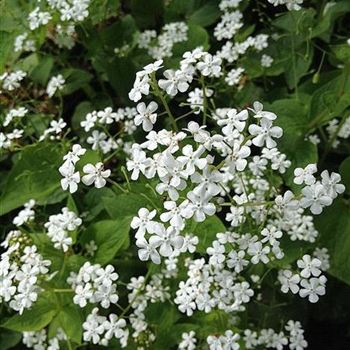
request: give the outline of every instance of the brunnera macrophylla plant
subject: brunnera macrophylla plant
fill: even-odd
[[[162,59],[151,63],[138,72],[129,96],[132,101],[137,102],[136,108],[114,110],[110,107],[87,114],[80,127],[91,134],[81,143],[73,144],[56,170],[61,176],[60,187],[71,194],[93,187],[98,191],[106,189],[108,182],[114,190],[127,198],[135,181],[145,183],[149,193],[138,193],[146,205],[136,204],[136,214],[127,220],[126,233],[132,232],[130,249],[137,250],[136,259],[148,266],[146,274],[133,272],[127,279],[121,278],[124,269],[116,264],[105,264],[102,254],[99,239],[102,227],[97,227],[92,239],[84,243],[84,212],[78,213],[73,201],[45,219],[36,220],[35,200],[29,201],[13,220],[16,229],[9,232],[2,245],[6,251],[1,255],[1,298],[7,307],[19,313],[4,324],[10,328],[21,329],[21,320],[42,311],[40,301],[55,296],[58,302],[67,304],[77,323],[74,327],[81,336],[84,346],[94,345],[109,346],[116,344],[123,348],[151,348],[163,334],[148,321],[149,308],[153,305],[170,305],[186,326],[177,339],[178,349],[252,349],[262,347],[280,349],[287,345],[290,349],[302,349],[308,346],[301,323],[291,319],[280,329],[255,328],[253,322],[243,327],[242,318],[249,317],[250,303],[264,303],[264,285],[270,277],[276,292],[306,299],[315,304],[326,292],[327,279],[325,272],[329,267],[328,249],[316,246],[292,260],[288,260],[288,245],[297,241],[315,243],[319,235],[313,223],[314,215],[320,215],[345,189],[339,174],[325,170],[319,173],[317,164],[310,164],[303,168],[293,168],[293,162],[277,147],[284,130],[276,124],[278,116],[255,100],[246,110],[216,105],[220,93],[215,90],[220,82],[227,83],[221,73],[224,66],[222,59],[199,48],[185,53],[177,69],[165,69]],[[30,349],[72,349],[80,340],[52,317],[39,321],[35,331],[23,332],[23,343]],[[217,314],[225,318],[225,329],[219,333],[209,325],[202,331],[195,322],[187,323],[186,318],[193,318],[201,316]],[[117,182],[118,170],[108,166],[108,161],[116,156],[116,150],[125,154],[125,161],[121,168],[127,182]],[[81,163],[87,152],[99,149],[102,161]],[[290,167],[293,171],[293,189],[285,184],[283,176]],[[124,142],[123,138],[137,132],[142,133],[141,142]],[[120,123],[121,138],[114,137],[108,129],[115,123]],[[63,266],[49,259],[57,254],[63,257]],[[51,250],[44,258],[39,251],[38,246]],[[161,119],[169,121],[168,128],[161,127]],[[207,237],[207,225],[211,225],[211,236]],[[62,83],[55,78],[50,87]],[[181,114],[184,107],[191,111]],[[108,225],[105,235],[111,235]],[[189,97],[193,91],[197,98]]]
[[[99,0],[47,0],[28,4],[23,27],[17,30],[12,45],[16,59],[8,63],[0,75],[1,101],[0,159],[6,179],[1,179],[0,212],[4,219],[0,266],[0,347],[24,346],[36,350],[114,349],[195,350],[281,349],[301,350],[308,347],[308,337],[304,313],[289,310],[300,305],[309,307],[325,299],[332,275],[344,277],[338,270],[344,251],[335,261],[335,248],[324,239],[325,230],[332,231],[336,211],[345,232],[344,208],[347,204],[349,162],[340,167],[341,176],[334,164],[325,162],[327,155],[337,156],[346,149],[350,133],[350,121],[346,91],[348,69],[346,39],[343,34],[330,35],[330,47],[319,47],[321,39],[327,41],[327,27],[349,6],[343,1],[307,8],[302,0],[263,0],[253,4],[244,0],[230,0],[181,3],[177,0],[161,3],[165,14],[161,22],[144,24],[143,3],[112,0],[102,4]],[[322,58],[310,71],[304,68],[316,49],[322,51]],[[321,72],[326,62],[337,67],[336,72]],[[252,8],[259,20],[251,26],[248,19]],[[281,11],[271,23],[266,10]],[[281,52],[290,44],[292,54],[281,58]],[[46,60],[41,56],[46,49],[51,54]],[[312,23],[317,8],[319,23]],[[278,79],[283,71],[287,82]],[[305,75],[305,82],[299,87],[298,82]],[[322,156],[317,162],[317,146]],[[309,104],[311,117],[304,111]],[[40,69],[31,67],[38,60]],[[87,98],[76,107],[76,100]],[[324,85],[313,87],[320,79]],[[334,234],[340,236],[338,225]]]

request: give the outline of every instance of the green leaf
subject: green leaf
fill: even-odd
[[[7,350],[14,347],[15,345],[19,343],[22,337],[21,333],[16,332],[4,329],[2,330],[0,330],[0,349],[3,350]]]
[[[331,28],[335,21],[338,17],[345,14],[350,11],[350,2],[347,0],[335,2],[329,2],[326,6],[316,25],[312,30],[310,34],[310,38],[318,37],[322,36],[323,40],[329,41],[332,32]]]
[[[125,102],[129,102],[128,94],[132,87],[134,82],[137,70],[135,65],[130,58],[120,57],[115,57],[112,61],[105,65],[105,69],[108,77],[109,82],[112,86],[115,91]]]
[[[188,19],[190,23],[198,25],[205,27],[210,25],[214,23],[220,17],[221,13],[221,12],[218,7],[217,3],[208,3],[198,9],[191,14]]]
[[[53,302],[55,299],[54,295],[49,294],[51,293],[47,293],[44,295],[40,295],[38,300],[31,308],[24,311],[22,315],[17,314],[13,316],[2,324],[2,327],[15,331],[21,332],[28,331],[38,331],[48,325],[56,314],[57,312],[56,306]]]
[[[130,45],[136,32],[138,31],[135,20],[131,15],[127,15],[120,20],[115,22],[103,30],[100,35],[102,40],[105,47],[113,49],[116,47],[120,47],[126,44]]]
[[[133,216],[137,214],[138,210],[142,207],[149,205],[149,202],[145,198],[140,196],[140,194],[132,193],[124,193],[116,196],[104,198],[102,199],[106,210],[110,217],[114,219],[115,218],[129,216]]]
[[[83,315],[79,308],[76,307],[76,305],[66,305],[62,307],[62,308],[53,320],[51,324],[50,323],[49,337],[54,337],[57,333],[57,331],[60,327],[64,331],[69,338],[71,340],[78,344],[81,344],[82,332]]]
[[[226,231],[225,225],[222,222],[216,215],[207,217],[205,221],[197,223],[192,220],[188,228],[186,226],[185,231],[187,233],[191,233],[198,236],[199,242],[197,246],[197,251],[201,253],[205,253],[207,248],[211,245],[212,241],[214,241],[217,233],[224,232]]]
[[[103,0],[101,4],[101,1],[92,1],[89,7],[89,18],[92,22],[95,25],[104,20],[118,15],[120,3],[120,0]]]
[[[6,184],[0,196],[0,215],[3,215],[12,210],[21,206],[30,199],[34,199],[40,204],[45,204],[54,203],[65,197],[67,194],[60,189],[60,181],[61,177],[58,170],[61,163],[64,152],[60,145],[45,142],[27,146],[20,152],[17,159],[8,176]]]
[[[66,82],[62,90],[62,94],[64,95],[68,95],[85,86],[92,80],[92,75],[86,71],[81,69],[69,68],[70,69],[66,69],[61,72],[64,77],[66,81]]]
[[[350,192],[350,157],[349,155],[341,164],[339,170],[340,170],[341,178],[342,178],[341,183],[345,184],[346,190],[349,194]]]
[[[160,0],[147,0],[147,5],[144,0],[131,0],[131,12],[138,26],[143,29],[144,28],[155,27],[157,23],[159,23],[163,13],[164,9],[164,1]]]
[[[76,165],[76,169],[81,172],[84,166],[85,165],[89,163],[94,164],[101,161],[101,158],[99,153],[90,149],[88,149],[85,153],[80,159]]]
[[[350,66],[346,66],[343,70],[341,75],[329,81],[316,90],[312,96],[310,111],[311,126],[316,127],[337,116],[343,112],[350,104],[350,74],[349,76]]]
[[[71,120],[73,130],[85,132],[81,126],[80,125],[81,121],[85,120],[86,115],[92,111],[94,110],[92,103],[89,101],[83,101],[77,105],[75,109]]]
[[[348,202],[344,202],[342,198],[338,198],[331,206],[325,209],[323,213],[315,218],[315,224],[316,228],[320,233],[320,244],[329,249],[330,257],[330,268],[329,273],[350,285],[350,208]]]
[[[45,56],[45,57],[40,58],[39,64],[33,69],[31,73],[31,77],[35,82],[39,83],[44,86],[46,85],[50,76],[50,74],[54,64],[54,60],[53,57],[49,56]]]
[[[335,45],[332,47],[332,51],[333,51],[337,59],[343,62],[349,62],[350,60],[350,45],[348,44],[343,44],[341,45]]]
[[[109,197],[115,199],[115,193],[110,188],[106,187],[98,189],[96,188],[92,188],[89,190],[84,198],[84,205],[88,210],[88,215],[89,216],[85,217],[85,221],[90,220],[94,218],[104,210],[105,208],[104,200]]]
[[[117,253],[119,251],[128,247],[129,245],[129,236],[131,217],[126,217],[115,220],[106,220],[97,222],[89,226],[86,231],[81,235],[81,243],[84,244],[94,240],[98,248],[93,258],[95,263],[105,264],[112,260]]]
[[[14,35],[11,34],[4,31],[0,31],[0,74],[2,74],[5,69],[6,64],[8,64],[9,60],[10,57],[13,52],[13,45]]]

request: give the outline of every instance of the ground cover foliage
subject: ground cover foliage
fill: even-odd
[[[0,349],[70,350],[77,349],[199,349],[207,350],[270,349],[349,349],[350,321],[350,7],[350,1],[282,0],[43,0],[39,1],[3,0],[0,5],[0,217],[1,239],[0,284]]]

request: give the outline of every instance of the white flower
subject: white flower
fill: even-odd
[[[216,211],[216,207],[213,203],[209,203],[209,199],[212,197],[204,192],[198,193],[198,194],[193,191],[190,191],[187,195],[187,197],[190,201],[188,208],[192,213],[191,215],[187,214],[190,216],[194,215],[193,216],[195,221],[200,222],[204,221],[206,216],[206,215],[210,216],[214,215]]]
[[[177,229],[171,226],[165,229],[164,225],[160,224],[161,225],[156,225],[152,227],[151,233],[155,233],[149,238],[149,244],[153,247],[159,247],[159,251],[160,255],[164,257],[168,257],[172,255],[174,251],[179,251],[182,246],[184,241],[183,237],[179,235]]]
[[[197,63],[197,67],[203,76],[210,76],[217,77],[220,75],[221,69],[221,65],[222,61],[221,58],[212,55],[208,53],[206,53],[202,58],[201,56],[201,61]]]
[[[278,279],[281,284],[281,291],[284,293],[288,293],[289,290],[294,294],[298,293],[299,289],[300,276],[297,274],[293,274],[292,271],[288,270],[281,270],[283,271],[279,271]]]
[[[127,161],[127,163],[126,163],[128,171],[132,171],[131,179],[133,180],[137,180],[139,176],[140,172],[144,174],[146,169],[146,153],[138,148],[134,148],[132,151],[132,159]]]
[[[140,208],[138,212],[138,216],[135,216],[132,220],[130,225],[132,229],[137,229],[137,231],[135,235],[136,239],[138,239],[144,237],[146,231],[150,232],[155,222],[151,220],[156,216],[156,211],[155,209],[150,212],[147,208]]]
[[[268,246],[263,247],[261,242],[254,242],[256,243],[251,243],[248,248],[248,254],[252,256],[251,261],[254,264],[258,264],[260,261],[266,264],[270,261],[267,255],[270,253],[270,247]]]
[[[324,206],[329,206],[332,202],[332,198],[327,194],[323,185],[318,182],[312,185],[304,187],[302,190],[303,197],[300,201],[301,207],[306,208],[310,207],[311,212],[316,215],[321,213]]]
[[[85,118],[85,120],[81,121],[80,125],[83,127],[86,132],[90,131],[95,125],[95,124],[97,121],[97,112],[95,111],[92,112],[87,114]]]
[[[248,265],[249,261],[245,259],[244,260],[245,254],[246,253],[242,250],[240,250],[237,254],[237,252],[233,250],[228,254],[227,265],[230,268],[234,268],[234,269],[236,273],[241,273],[239,272],[243,271],[244,267]]]
[[[48,83],[46,90],[46,92],[50,98],[55,94],[57,90],[61,91],[62,90],[64,86],[65,80],[61,74],[57,74],[59,75],[52,77]]]
[[[244,68],[239,67],[236,69],[232,69],[230,70],[225,78],[226,83],[230,86],[233,86],[238,85],[241,80],[242,76],[242,75],[244,72]]]
[[[261,231],[261,235],[265,237],[260,241],[263,243],[267,243],[267,241],[270,245],[274,245],[282,236],[282,232],[281,231],[276,229],[276,227],[271,227],[268,229],[269,228],[265,228]]]
[[[151,101],[148,106],[143,102],[138,104],[136,108],[138,113],[135,117],[134,121],[137,126],[141,124],[142,124],[143,130],[147,132],[151,131],[153,128],[153,124],[155,124],[157,119],[157,113],[153,113],[157,110],[158,106],[156,102],[152,101]]]
[[[224,256],[225,250],[225,246],[221,244],[217,241],[215,241],[212,243],[212,247],[208,247],[206,251],[209,256],[210,256],[209,260],[209,264],[214,265],[214,266],[219,265],[225,261],[225,254]]]
[[[273,113],[268,111],[264,111],[263,108],[263,104],[257,101],[256,100],[253,104],[253,108],[248,108],[255,114],[254,117],[259,119],[264,118],[270,120],[274,120],[277,118],[276,114]]]
[[[171,96],[174,96],[179,92],[177,91],[184,92],[188,89],[189,85],[185,76],[182,71],[176,71],[168,69],[163,73],[166,79],[160,79],[158,83],[159,87],[167,92],[167,94]]]
[[[323,276],[321,276],[317,278],[314,277],[309,280],[305,279],[302,280],[300,284],[301,284],[301,288],[299,292],[299,295],[303,298],[308,297],[308,299],[311,303],[315,303],[319,300],[319,296],[325,295],[326,291],[325,286],[327,280],[325,276],[321,275]]]
[[[224,117],[220,118],[217,122],[219,126],[225,126],[222,128],[224,135],[228,135],[236,128],[239,132],[243,131],[246,125],[246,121],[248,118],[248,112],[247,110],[243,110],[238,113],[236,109],[230,109]]]
[[[64,178],[62,179],[61,180],[61,185],[63,190],[67,190],[69,188],[70,193],[72,193],[76,192],[78,188],[78,184],[80,181],[80,175],[78,171],[76,173],[74,167],[72,164],[66,165],[59,167],[59,171]]]
[[[332,172],[330,176],[328,170],[324,170],[321,174],[322,182],[322,186],[323,184],[326,193],[332,198],[336,198],[338,194],[342,194],[345,190],[345,186],[344,185],[339,183],[341,181],[341,177],[339,174]]]
[[[150,243],[147,242],[145,238],[141,238],[136,241],[136,245],[140,248],[138,251],[138,255],[141,261],[146,261],[150,259],[151,257],[152,262],[156,264],[160,264],[161,261],[160,256],[156,248],[160,245],[160,242],[158,241]]]
[[[187,333],[186,332],[182,333],[182,340],[179,345],[178,348],[180,350],[195,350],[196,346],[197,340],[195,337],[195,332],[193,331],[191,331]]]
[[[259,126],[255,124],[251,124],[248,129],[250,134],[256,137],[252,141],[255,146],[262,147],[265,143],[267,148],[273,148],[277,145],[273,138],[279,138],[282,136],[283,132],[281,128],[277,126],[272,126],[272,121],[266,118],[262,118]]]
[[[192,214],[192,213],[187,210],[187,209],[189,202],[188,200],[184,200],[178,207],[175,201],[166,201],[163,203],[164,207],[168,211],[161,214],[160,217],[161,221],[166,222],[170,221],[170,225],[181,230],[184,228],[185,224],[185,218],[189,218],[187,217]]]
[[[313,174],[317,172],[317,165],[315,164],[310,164],[305,167],[305,169],[301,168],[296,168],[294,171],[294,183],[300,185],[304,183],[307,185],[311,185],[315,183],[316,180]]]
[[[273,59],[271,56],[264,54],[263,53],[261,60],[261,66],[264,67],[270,67],[272,64],[274,60]]]
[[[92,144],[92,150],[98,150],[106,139],[107,137],[107,135],[103,132],[99,132],[98,130],[94,130],[91,135],[87,139],[87,143]]]
[[[111,173],[112,172],[108,169],[109,170],[104,170],[104,166],[102,162],[99,162],[94,165],[89,163],[90,164],[86,164],[83,168],[83,172],[87,175],[82,176],[82,181],[85,185],[90,186],[93,182],[96,188],[101,188],[105,186],[106,185],[106,181],[105,179],[109,177]]]
[[[321,273],[320,266],[321,268],[321,262],[319,259],[315,258],[311,258],[311,256],[307,254],[297,261],[297,263],[298,267],[303,270],[300,273],[301,276],[305,278],[309,278],[311,275],[315,277],[318,277]]]

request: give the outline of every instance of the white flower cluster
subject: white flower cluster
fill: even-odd
[[[28,112],[28,111],[29,110],[24,107],[17,107],[19,108],[14,108],[9,110],[7,113],[4,121],[3,124],[4,127],[8,126],[12,121],[15,118],[21,118],[25,116]]]
[[[24,130],[20,130],[16,128],[17,129],[13,129],[12,132],[6,134],[2,132],[0,132],[0,149],[9,149],[16,144],[16,140],[22,138]]]
[[[28,33],[24,33],[20,35],[19,35],[15,38],[14,47],[14,51],[17,52],[25,51],[26,52],[35,51],[35,41],[32,39],[28,39]]]
[[[306,296],[311,303],[315,303],[319,300],[319,296],[325,295],[326,291],[325,287],[327,278],[320,273],[328,268],[328,262],[323,262],[317,258],[313,258],[307,254],[297,261],[297,265],[300,270],[299,272],[293,273],[293,271],[288,269],[279,271],[278,279],[281,284],[281,291],[286,294],[290,291],[294,294],[299,293],[300,297],[305,298]],[[316,254],[320,254],[320,250]]]
[[[128,295],[129,304],[133,311],[129,316],[130,324],[134,331],[132,335],[136,342],[142,333],[142,338],[147,338],[149,343],[155,340],[155,335],[148,328],[148,324],[146,320],[145,311],[149,303],[164,302],[170,298],[169,287],[163,285],[164,276],[160,273],[152,275],[151,279],[148,284],[144,276],[132,277],[126,288],[131,291]]]
[[[64,177],[61,180],[61,185],[63,190],[69,189],[70,193],[75,193],[78,189],[78,185],[80,182],[80,172],[76,171],[75,167],[81,156],[85,154],[86,149],[81,147],[78,143],[72,146],[72,150],[67,153],[63,158],[64,162],[59,169],[60,174]],[[106,186],[106,181],[105,179],[109,177],[111,173],[110,169],[105,170],[102,162],[98,162],[94,165],[90,163],[84,165],[83,170],[84,175],[81,179],[84,184],[88,186],[94,184],[95,188],[100,188]]]
[[[118,149],[122,144],[122,139],[120,138],[116,141],[111,135],[107,135],[105,131],[108,126],[112,126],[117,123],[121,125],[120,132],[126,132],[127,134],[131,134],[135,131],[136,127],[134,123],[134,119],[137,114],[137,109],[128,107],[124,108],[119,108],[115,113],[111,107],[107,107],[103,110],[97,111],[93,111],[87,114],[84,120],[80,124],[84,131],[88,132],[93,128],[91,135],[87,137],[87,143],[91,144],[92,150],[101,150],[103,154],[106,154],[113,150]],[[103,131],[99,131],[98,128],[102,128]]]
[[[112,265],[107,265],[104,269],[101,265],[97,264],[92,265],[90,262],[86,262],[79,270],[78,274],[72,272],[67,281],[72,287],[74,289],[75,293],[73,300],[75,304],[77,304],[82,308],[86,306],[88,302],[91,303],[99,303],[105,309],[109,308],[111,304],[117,304],[119,298],[116,292],[117,287],[115,283],[119,277]]]
[[[29,13],[28,17],[29,27],[31,31],[35,30],[41,26],[48,24],[52,17],[50,13],[45,11],[40,11],[40,7],[36,7],[33,11]]]
[[[48,236],[54,244],[55,249],[62,249],[65,253],[73,243],[72,237],[69,236],[68,232],[74,231],[82,224],[82,220],[72,211],[70,211],[67,207],[63,208],[61,213],[55,215],[51,215],[48,221],[44,225],[47,230],[47,234]]]
[[[59,140],[61,138],[61,134],[63,130],[67,125],[67,123],[61,118],[58,120],[51,120],[48,128],[45,129],[44,133],[40,136],[39,141],[42,141],[45,140],[49,135],[51,140],[55,140],[55,139]]]
[[[48,338],[48,335],[46,329],[43,329],[39,331],[33,332],[23,332],[23,337],[22,342],[27,348],[31,348],[35,350],[61,350],[60,342],[66,342],[67,336],[64,331],[59,327],[55,336]]]
[[[336,118],[331,120],[326,127],[326,130],[329,136],[329,139],[333,141],[332,144],[332,148],[337,148],[339,145],[341,141],[340,139],[348,139],[350,136],[350,116],[345,119],[343,123],[340,124],[338,119]]]
[[[179,344],[178,346],[178,350],[195,350],[196,346],[197,340],[195,337],[196,333],[194,331],[190,331],[190,332],[187,333],[187,332],[182,333],[182,340]]]
[[[259,52],[268,47],[268,40],[269,36],[266,34],[260,34],[254,37],[250,36],[245,40],[241,42],[237,42],[233,44],[231,41],[227,41],[216,54],[218,56],[224,60],[230,63],[237,62],[238,58],[246,53],[248,49],[252,48]]]
[[[262,345],[265,348],[271,348],[279,350],[283,350],[287,345],[290,350],[302,350],[308,346],[308,344],[304,338],[304,331],[301,326],[300,322],[291,320],[290,319],[284,327],[288,334],[286,334],[282,331],[278,333],[271,328],[267,329],[262,329],[259,333],[255,331],[249,329],[245,329],[243,338],[245,345],[245,349],[249,350],[254,349],[260,349]]]
[[[237,32],[243,25],[242,18],[243,20],[243,14],[238,10],[236,10],[242,0],[229,1],[227,0],[222,0],[219,5],[220,10],[224,12],[221,17],[220,21],[216,26],[214,30],[214,37],[218,40],[228,39],[232,39]]]
[[[42,256],[37,251],[37,247],[31,243],[29,238],[22,235],[20,231],[10,231],[5,239],[0,245],[7,250],[1,254],[0,269],[0,302],[4,301],[9,303],[9,307],[22,314],[24,310],[30,308],[37,299],[41,289],[38,284],[40,278],[44,278],[44,275],[48,273],[48,268],[52,263],[48,260],[44,260]]]
[[[157,60],[172,56],[172,52],[173,46],[177,43],[183,42],[187,40],[188,28],[187,24],[184,22],[172,22],[164,25],[161,31],[161,34],[157,36],[157,32],[154,30],[147,30],[141,33],[140,33],[137,44],[139,48],[146,49],[148,53],[152,58]]]
[[[102,316],[98,314],[98,308],[94,308],[87,318],[83,324],[83,338],[85,342],[90,342],[104,346],[108,346],[109,342],[114,338],[118,339],[122,348],[126,347],[128,339],[129,333],[128,329],[126,327],[126,321],[122,318],[118,318],[118,316],[112,313],[109,314],[108,317]]]
[[[228,331],[225,331],[224,335],[218,336],[211,335],[207,337],[207,343],[209,347],[209,350],[238,350],[240,347],[239,343],[237,342],[240,338],[239,334],[235,334],[230,330],[226,330]]]
[[[18,227],[19,227],[28,222],[34,220],[35,214],[33,208],[35,205],[35,200],[31,199],[26,203],[24,205],[24,209],[21,210],[13,220],[13,224]]]
[[[90,15],[88,10],[91,0],[47,0],[47,2],[52,9],[57,9],[59,12],[61,21],[66,21],[81,22]]]
[[[267,0],[267,1],[275,6],[282,5],[286,5],[287,9],[290,10],[300,10],[301,8],[301,6],[300,6],[303,2],[303,0]]]
[[[65,80],[61,74],[56,75],[58,76],[53,76],[48,83],[46,90],[46,92],[50,98],[54,96],[57,91],[61,91],[62,90],[64,86]]]
[[[316,179],[313,174],[317,172],[317,164],[310,164],[303,169],[301,168],[295,168],[294,173],[295,177],[293,182],[299,185],[305,184],[306,186],[301,189],[302,197],[300,201],[300,206],[303,208],[309,208],[312,213],[317,215],[320,214],[325,206],[330,206],[336,197],[345,191],[345,186],[340,183],[342,177],[338,174],[333,172],[329,174],[328,170],[324,170],[321,174],[321,181],[317,180]]]
[[[235,311],[245,311],[244,304],[249,302],[254,293],[248,282],[243,280],[239,273],[245,269],[249,262],[248,253],[251,257],[251,261],[255,263],[268,259],[267,254],[271,251],[267,244],[264,252],[261,247],[261,243],[254,243],[257,237],[253,238],[248,234],[241,237],[237,234],[227,233],[217,233],[218,240],[213,242],[207,250],[209,257],[209,264],[206,264],[203,258],[195,260],[189,260],[187,264],[188,268],[188,279],[184,282],[180,282],[179,289],[176,293],[175,303],[177,304],[180,311],[187,314],[187,316],[191,316],[196,309],[209,313],[216,307],[228,313]],[[226,243],[228,247],[237,244],[237,249],[224,248]],[[226,260],[225,250],[229,250]],[[225,269],[226,264],[229,269]],[[247,254],[245,250],[249,250]]]
[[[3,73],[0,77],[0,81],[2,82],[2,88],[9,91],[12,91],[20,87],[20,82],[26,77],[27,73],[21,70],[17,70],[11,73],[7,72]]]

